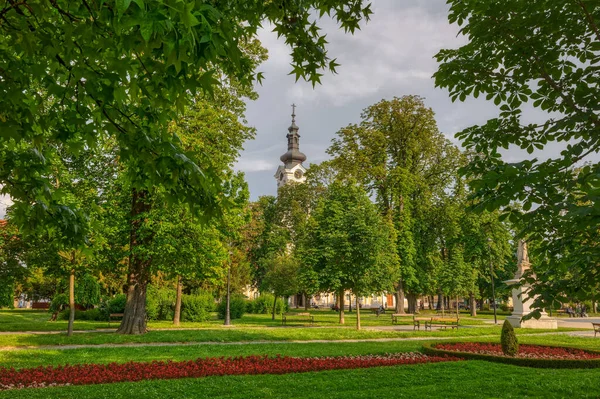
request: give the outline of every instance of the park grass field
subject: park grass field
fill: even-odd
[[[65,331],[67,327],[67,320],[49,321],[50,315],[47,311],[14,309],[16,310],[0,310],[0,332],[21,331]],[[152,329],[176,328],[180,329],[193,328],[212,328],[219,327],[223,324],[223,320],[219,320],[214,312],[211,319],[205,322],[181,322],[180,327],[174,327],[171,321],[150,321],[147,326]],[[236,325],[250,327],[272,327],[281,326],[281,316],[276,315],[275,321],[271,319],[271,315],[265,314],[245,314],[242,318],[232,321]],[[371,326],[382,326],[391,325],[391,318],[392,310],[378,317],[364,309],[361,313],[361,324],[366,327]],[[339,314],[329,310],[310,310],[311,314],[315,315],[316,326],[327,326],[338,327]],[[75,320],[74,328],[77,330],[115,329],[119,322],[113,322],[99,321]],[[462,325],[483,325],[490,315],[486,315],[476,318],[471,318],[465,312],[460,315]],[[346,326],[351,327],[356,324],[356,311],[351,312],[345,312]],[[302,321],[292,321],[288,325],[303,325]],[[399,324],[411,324],[410,316]],[[303,309],[294,309],[290,312],[304,312]],[[437,314],[427,310],[424,314]],[[500,316],[498,320],[503,320],[504,316]]]
[[[364,330],[354,330],[355,313],[347,314],[345,326],[336,325],[337,314],[329,311],[313,311],[316,321],[323,320],[323,327],[308,327],[301,323],[282,328],[278,319],[273,323],[268,315],[247,315],[235,322],[235,328],[224,328],[217,319],[174,330],[155,330],[141,336],[127,336],[106,332],[82,332],[68,338],[64,333],[36,334],[16,333],[16,326],[27,327],[20,331],[50,331],[61,326],[58,322],[47,322],[47,312],[0,310],[0,346],[30,346],[34,348],[0,351],[0,367],[25,368],[50,365],[123,363],[131,361],[188,360],[209,357],[228,357],[256,355],[306,357],[380,354],[421,351],[424,343],[441,339],[499,342],[500,327],[485,323],[489,315],[481,316],[457,330],[425,332],[368,329],[392,324],[389,315],[378,317],[366,312],[362,315]],[[159,398],[182,397],[244,398],[321,398],[324,392],[333,398],[412,397],[446,397],[450,398],[477,397],[596,397],[600,389],[600,370],[540,370],[476,361],[461,362],[302,373],[296,374],[210,377],[194,379],[163,380],[83,386],[58,387],[0,391],[0,398],[119,398],[132,397]],[[600,339],[577,337],[560,334],[543,335],[543,330],[517,329],[519,341],[523,343],[558,345],[600,350]],[[101,322],[76,322],[76,329],[91,330]],[[66,349],[79,343],[90,347]],[[392,341],[367,341],[380,338],[392,338]],[[42,345],[59,345],[53,348],[35,348]],[[151,323],[150,328],[161,328],[159,323]],[[469,318],[463,313],[461,323]],[[321,339],[328,342],[309,342]]]
[[[160,380],[99,385],[25,389],[0,392],[0,398],[14,399],[59,398],[158,398],[283,398],[375,398],[379,397],[394,398],[436,397],[445,398],[597,398],[600,391],[600,379],[598,370],[563,370],[526,368],[479,361],[459,362],[330,371],[295,374],[209,377],[196,379]]]

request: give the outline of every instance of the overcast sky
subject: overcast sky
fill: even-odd
[[[345,34],[329,21],[321,21],[329,42],[328,50],[331,58],[337,58],[340,65],[337,75],[327,73],[316,88],[305,82],[295,83],[293,76],[288,75],[290,68],[289,49],[268,28],[260,32],[260,39],[269,51],[269,60],[259,68],[265,72],[265,82],[257,88],[261,98],[248,104],[247,117],[249,124],[257,128],[256,140],[247,142],[236,168],[245,172],[253,200],[260,195],[276,195],[276,182],[273,175],[280,164],[279,158],[287,149],[286,133],[290,123],[291,103],[297,103],[297,123],[300,128],[300,148],[308,157],[307,164],[321,162],[327,158],[326,150],[335,134],[341,127],[358,122],[362,109],[383,99],[412,94],[424,96],[426,104],[434,110],[440,130],[452,141],[455,133],[466,127],[483,122],[497,115],[497,109],[491,102],[470,100],[464,103],[451,103],[447,91],[435,88],[431,77],[437,68],[434,56],[441,48],[456,48],[465,42],[465,38],[457,37],[458,26],[448,24],[446,0],[373,0],[373,19],[353,36]]]

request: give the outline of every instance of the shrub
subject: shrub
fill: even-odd
[[[182,295],[181,321],[202,322],[210,319],[211,313],[215,307],[215,300],[211,293],[200,293],[202,294],[190,295]]]
[[[514,331],[513,327],[508,320],[505,320],[502,328],[501,337],[501,344],[503,353],[508,356],[515,356],[518,352],[519,347],[517,338]]]
[[[176,293],[174,289],[164,288],[159,288],[152,286],[148,286],[146,301],[146,312],[149,320],[172,320],[174,315],[174,310],[176,297]]]
[[[58,294],[53,297],[51,303],[50,302],[49,312],[53,313],[61,311],[65,306],[68,306],[69,302],[67,294],[62,293],[64,294]]]
[[[119,294],[108,300],[107,311],[109,314],[114,313],[123,313],[124,311],[127,298],[125,294]]]
[[[230,319],[238,319],[242,317],[246,309],[246,302],[243,296],[237,295],[232,295],[230,299]],[[226,297],[223,297],[217,308],[218,315],[219,319],[225,319],[226,307]]]
[[[271,314],[272,312],[274,297],[271,293],[263,293],[257,298],[253,300],[247,302],[247,306],[246,313],[265,314]],[[276,314],[281,314],[287,311],[287,303],[282,299],[278,299],[276,307]]]

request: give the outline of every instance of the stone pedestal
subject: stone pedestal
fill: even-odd
[[[512,296],[514,309],[512,315],[506,318],[511,324],[515,328],[549,329],[557,329],[558,327],[556,319],[551,318],[544,312],[541,313],[541,317],[538,319],[533,318],[526,320],[522,320],[522,317],[531,313],[530,306],[534,299],[527,299],[527,295],[528,285],[517,286],[520,280],[518,279],[513,279],[504,282],[509,285],[513,285],[516,287],[512,289]]]

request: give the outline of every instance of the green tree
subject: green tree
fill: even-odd
[[[343,297],[346,290],[350,290],[357,298],[357,329],[360,329],[360,310],[358,304],[358,297],[375,292],[380,292],[390,288],[397,276],[397,261],[393,243],[395,238],[391,223],[380,216],[376,206],[372,203],[364,189],[355,183],[333,183],[319,202],[312,217],[312,224],[305,248],[312,248],[313,269],[319,274],[319,280],[324,291],[335,292],[340,299],[340,324],[344,323]]]
[[[350,125],[340,130],[328,151],[334,158],[331,163],[341,175],[354,177],[376,198],[381,214],[390,217],[396,230],[397,241],[394,245],[399,257],[398,269],[400,277],[396,285],[397,295],[397,313],[404,313],[405,291],[409,292],[410,311],[415,312],[416,295],[425,292],[433,266],[431,261],[435,247],[435,239],[429,239],[424,233],[432,228],[427,227],[436,198],[444,195],[444,191],[450,189],[455,181],[460,152],[438,130],[432,109],[426,107],[422,98],[418,96],[404,96],[382,101],[365,109],[361,116],[362,120],[359,125]]]
[[[520,236],[538,244],[533,251],[540,278],[531,294],[540,294],[535,304],[539,308],[551,305],[565,294],[581,299],[589,299],[598,286],[600,279],[597,273],[600,248],[597,244],[600,238],[599,209],[595,205],[600,199],[600,164],[589,157],[600,150],[600,137],[597,133],[600,123],[597,105],[600,95],[595,88],[600,80],[596,65],[600,58],[600,36],[596,21],[600,10],[596,2],[587,0],[566,2],[513,0],[481,2],[476,0],[450,0],[449,22],[459,24],[468,43],[457,49],[440,51],[437,56],[440,66],[435,76],[437,86],[448,89],[453,100],[482,95],[500,107],[499,115],[482,125],[469,127],[456,135],[474,155],[464,173],[471,178],[479,206],[488,210],[501,209],[515,225],[521,226]],[[506,162],[501,155],[500,150],[519,148],[533,155],[519,162]],[[548,157],[534,152],[544,150],[555,143],[564,143],[560,155]],[[526,118],[523,112],[527,106],[536,109],[536,121]],[[584,162],[590,162],[581,168],[574,168]]]
[[[83,2],[33,1],[5,3],[0,15],[0,69],[4,83],[0,91],[2,134],[0,138],[0,182],[15,201],[15,221],[20,226],[49,225],[57,231],[56,236],[71,247],[85,241],[85,214],[77,205],[63,201],[51,179],[51,162],[60,148],[71,153],[95,147],[106,137],[114,138],[119,159],[124,164],[131,191],[128,286],[128,299],[123,320],[118,330],[122,333],[141,333],[145,331],[144,314],[145,290],[150,277],[151,258],[135,248],[151,244],[152,234],[142,234],[144,221],[151,208],[150,188],[161,187],[172,202],[185,202],[195,211],[208,214],[220,208],[218,175],[188,157],[177,137],[167,128],[199,92],[212,92],[217,83],[250,86],[263,76],[255,71],[260,60],[244,50],[255,38],[262,23],[268,20],[291,48],[293,74],[317,84],[323,69],[335,70],[337,63],[328,57],[325,37],[312,19],[313,13],[328,14],[346,31],[354,32],[371,13],[370,6],[359,0],[336,2],[321,0],[304,3],[250,2],[221,2],[214,4],[168,0]]]
[[[299,286],[299,272],[298,263],[295,259],[288,255],[278,255],[267,262],[264,276],[261,287],[264,290],[273,292],[274,298],[272,314],[272,320],[275,320],[276,307],[278,298],[292,295],[298,292]]]

